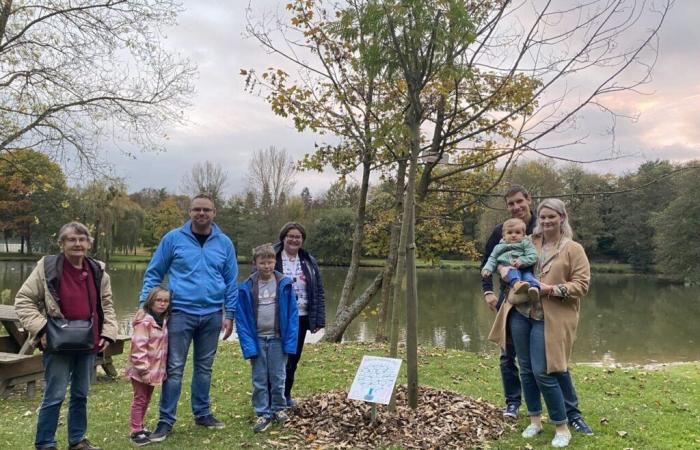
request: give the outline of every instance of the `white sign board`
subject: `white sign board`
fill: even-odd
[[[372,356],[365,355],[358,369],[348,395],[348,399],[384,404],[389,404],[394,387],[401,365],[402,360],[400,359]]]

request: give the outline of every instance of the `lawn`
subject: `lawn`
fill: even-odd
[[[635,449],[700,448],[700,363],[688,363],[652,371],[637,369],[610,369],[577,365],[572,369],[584,414],[596,433],[592,438],[574,434],[571,449]],[[174,434],[163,443],[151,445],[172,449],[191,449],[274,448],[274,442],[284,445],[286,434],[278,429],[258,435],[251,432],[253,415],[250,403],[250,368],[241,357],[237,343],[221,343],[215,365],[212,392],[214,414],[228,425],[224,431],[210,431],[194,426],[189,406],[189,380],[184,385]],[[425,348],[420,351],[420,384],[446,389],[499,404],[502,400],[497,356],[475,354],[452,350]],[[356,368],[363,354],[383,355],[383,348],[375,345],[353,344],[319,344],[307,346],[297,376],[296,396],[302,397],[338,388],[349,388]],[[89,400],[89,439],[106,449],[128,449],[128,418],[132,386],[124,379],[113,380],[101,379],[92,389]],[[31,448],[36,424],[36,410],[40,402],[40,396],[30,399],[18,392],[0,401],[0,448]],[[535,448],[547,447],[554,428],[546,424],[544,433],[527,443],[515,431],[490,444],[490,448],[525,448],[528,443]],[[66,447],[65,403],[57,436],[60,447]],[[155,428],[158,400],[157,391],[146,419],[151,428]],[[516,425],[517,431],[525,427],[526,420],[522,415]],[[405,384],[405,374],[403,370],[398,381]],[[120,366],[124,363],[123,355],[116,361]]]

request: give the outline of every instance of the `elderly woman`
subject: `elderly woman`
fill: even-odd
[[[556,447],[567,447],[570,441],[564,398],[560,381],[564,375],[569,376],[568,364],[576,334],[581,298],[587,293],[590,277],[590,266],[583,247],[572,240],[573,234],[563,201],[556,199],[545,199],[538,207],[538,222],[533,235],[533,242],[538,252],[535,274],[540,280],[540,297],[536,301],[512,306],[511,302],[505,302],[497,315],[489,338],[504,348],[506,340],[506,325],[512,338],[520,367],[520,376],[531,424],[521,433],[524,438],[534,437],[542,431],[542,412],[541,395],[548,409],[550,421],[555,424],[556,430],[552,445]]]
[[[45,389],[39,412],[35,445],[37,449],[57,449],[55,437],[61,406],[66,394],[67,386],[71,385],[71,390],[67,421],[69,449],[82,450],[97,449],[85,437],[87,426],[87,396],[96,353],[104,350],[117,338],[117,323],[112,301],[110,279],[104,268],[104,264],[87,256],[92,239],[86,226],[76,221],[63,225],[59,232],[60,253],[42,258],[20,289],[15,300],[15,309],[23,326],[29,333],[29,338],[38,341],[43,354]],[[92,330],[87,329],[82,351],[55,350],[55,342],[47,341],[48,317],[73,321],[92,321]]]
[[[289,222],[280,229],[279,242],[275,245],[276,253],[276,264],[275,269],[292,279],[297,299],[299,321],[297,351],[294,355],[289,354],[286,366],[285,395],[286,403],[289,408],[295,405],[290,394],[294,383],[296,369],[301,356],[307,330],[315,333],[325,327],[325,303],[324,290],[319,268],[315,259],[306,251],[302,247],[306,239],[306,233],[304,228],[300,223]]]

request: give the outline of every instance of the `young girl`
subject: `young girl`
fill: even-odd
[[[134,393],[133,401],[131,406],[130,421],[131,432],[130,439],[133,443],[140,446],[150,443],[149,434],[143,427],[144,418],[155,386],[161,384],[166,376],[166,367],[168,340],[167,319],[171,310],[170,299],[171,295],[169,291],[160,287],[155,287],[149,292],[142,309],[138,311],[133,321],[133,333],[131,341],[131,348],[127,365],[127,375],[131,380]]]

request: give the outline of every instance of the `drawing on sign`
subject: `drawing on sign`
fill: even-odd
[[[356,400],[385,404],[389,403],[400,368],[402,360],[398,359],[372,356],[364,356],[362,361],[358,369],[349,393],[348,398]]]

